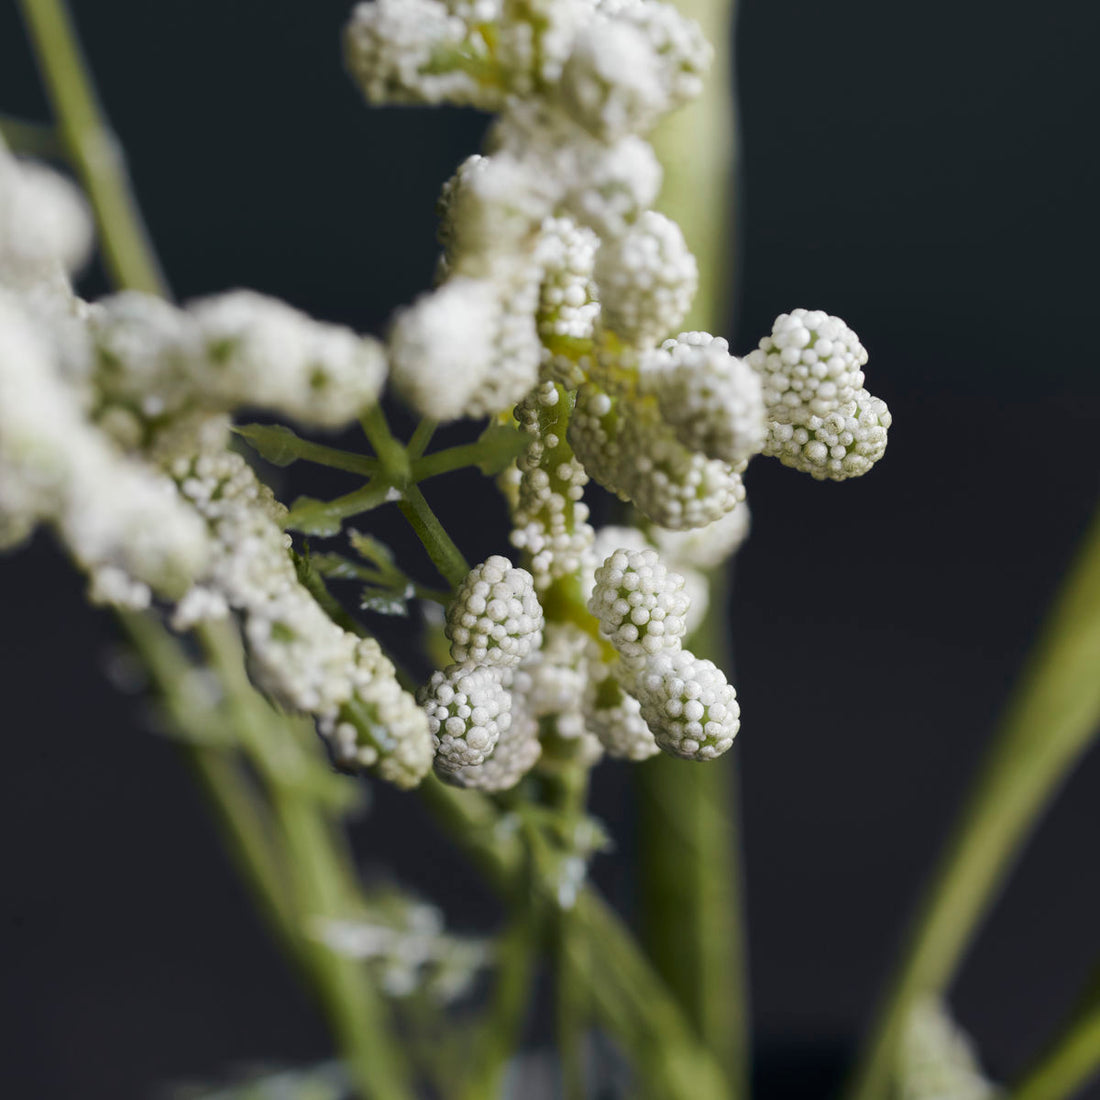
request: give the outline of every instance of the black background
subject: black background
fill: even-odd
[[[824,486],[762,459],[748,473],[755,532],[739,559],[732,617],[744,724],[740,739],[755,1018],[769,1096],[820,1096],[831,1063],[850,1049],[893,954],[901,925],[1100,489],[1096,287],[1095,4],[1082,0],[884,4],[877,0],[745,0],[737,43],[743,155],[738,293],[729,303],[735,350],[748,351],[779,312],[800,305],[841,314],[869,347],[868,386],[889,402],[895,418],[887,459],[864,480]],[[0,567],[5,743],[0,779],[0,959],[5,1007],[0,1092],[19,1097],[122,1100],[153,1095],[164,1081],[214,1077],[238,1061],[323,1057],[328,1041],[255,920],[176,752],[101,675],[113,639],[108,618],[85,610],[78,581],[45,537]],[[345,2],[277,0],[77,1],[79,27],[173,287],[181,297],[247,284],[320,315],[378,332],[392,308],[428,285],[434,260],[434,196],[458,160],[475,148],[485,120],[459,111],[367,110],[340,68],[338,38]],[[1100,759],[1088,758],[1046,820],[962,972],[953,1001],[995,1074],[1011,1074],[1044,1036],[1100,952],[1100,888],[1095,871],[1100,819]],[[378,792],[376,811],[355,830],[365,864],[385,864],[444,904],[458,928],[487,927],[496,912],[468,870],[430,830],[411,799]],[[461,476],[429,493],[472,560],[503,546],[503,514],[482,486]],[[14,5],[0,4],[0,111],[47,117]],[[596,808],[629,843],[627,768],[602,765]],[[616,856],[601,857],[596,877],[626,906],[632,889]],[[81,289],[103,290],[94,272]]]

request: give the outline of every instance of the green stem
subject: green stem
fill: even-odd
[[[347,885],[355,879],[350,869],[344,866],[334,832],[317,805],[289,781],[301,767],[302,748],[290,727],[253,690],[245,672],[241,647],[234,627],[214,623],[199,630],[211,669],[218,675],[242,746],[265,781],[279,831],[295,897],[295,934],[301,955],[360,1096],[388,1100],[413,1100],[408,1070],[399,1046],[388,1025],[385,1006],[361,967],[339,956],[315,936],[313,926],[318,920],[346,915],[354,898]]]
[[[406,451],[410,461],[415,461],[423,455],[435,432],[437,425],[435,421],[428,418],[422,418],[418,423],[409,441]]]
[[[439,572],[453,589],[457,588],[471,569],[461,552],[432,510],[423,494],[417,486],[410,484],[404,490],[399,507],[406,519],[413,528]]]
[[[97,217],[109,273],[115,285],[168,297],[168,289],[134,202],[120,145],[109,129],[100,111],[64,0],[19,0],[40,68],[68,154],[88,194]]]
[[[1094,981],[1092,988],[1061,1031],[1008,1093],[1005,1100],[1063,1100],[1074,1095],[1100,1072],[1100,981]]]
[[[732,756],[697,766],[662,756],[635,769],[639,808],[643,942],[655,965],[730,1078],[734,1097],[747,1096],[749,1063],[747,978],[742,913],[736,797],[737,776]],[[732,41],[733,0],[677,0],[681,12],[699,22],[716,53],[701,97],[666,120],[653,137],[665,174],[659,207],[679,224],[699,266],[699,293],[684,326],[714,331],[726,321],[732,299],[731,201],[735,152],[735,111],[732,95]],[[728,671],[731,667],[728,639],[728,583],[724,572],[715,571],[706,619],[691,648]]]
[[[569,939],[570,961],[591,1005],[594,1017],[633,1059],[639,1081],[646,1081],[663,1100],[728,1100],[730,1086],[710,1052],[702,1046],[675,999],[638,948],[630,931],[590,886],[582,889],[572,912],[577,934]],[[500,814],[491,801],[475,792],[454,790],[430,775],[418,791],[449,837],[467,852],[493,888],[506,896],[523,870],[524,846],[513,830],[502,829]]]
[[[412,464],[412,479],[418,482],[456,470],[476,465],[484,459],[484,449],[479,440],[456,446],[416,459]]]
[[[396,485],[401,486],[408,480],[410,473],[409,457],[407,451],[393,435],[381,406],[376,404],[362,416],[360,422],[365,435],[381,461],[384,469]]]
[[[942,991],[950,981],[969,942],[1003,885],[1018,853],[1044,809],[1093,740],[1100,725],[1100,523],[1099,513],[1085,537],[1006,711],[1000,727],[923,900],[907,946],[848,1094],[851,1100],[880,1100],[889,1088],[897,1047],[913,1004],[920,997]]]

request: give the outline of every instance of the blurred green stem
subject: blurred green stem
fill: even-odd
[[[749,1066],[747,988],[739,858],[735,760],[730,756],[701,765],[661,756],[635,769],[639,809],[640,887],[644,946],[700,1035],[728,1075],[735,1097],[747,1097]],[[666,121],[655,134],[654,143],[666,174],[659,207],[679,223],[699,265],[699,293],[684,328],[722,329],[731,307],[733,174],[736,148],[731,49],[734,9],[732,0],[677,0],[681,11],[700,23],[716,54],[701,97]],[[719,569],[713,576],[707,616],[691,646],[730,674],[727,574]]]
[[[151,247],[133,196],[121,148],[102,115],[64,0],[19,0],[24,18],[67,153],[90,198],[95,212],[109,274],[114,285],[168,297],[167,285]]]
[[[964,952],[1007,877],[1017,855],[1040,816],[1100,729],[1100,512],[1085,537],[1016,688],[971,793],[949,839],[919,910],[899,966],[847,1095],[850,1100],[883,1100],[890,1088],[897,1047],[914,1002],[925,995],[940,992],[949,984]],[[1076,1056],[1072,1050],[1064,1056],[1071,1061]]]

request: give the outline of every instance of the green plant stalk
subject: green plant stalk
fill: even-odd
[[[572,911],[576,935],[570,937],[568,948],[572,965],[591,1005],[593,1016],[633,1059],[639,1081],[645,1081],[664,1100],[726,1100],[731,1095],[729,1083],[711,1053],[701,1044],[691,1024],[622,921],[590,886],[583,888]],[[430,775],[419,788],[420,795],[449,837],[464,850],[496,892],[507,897],[522,870],[525,848],[514,830],[502,828],[501,814],[491,800],[475,792],[454,790]]]
[[[13,152],[46,158],[60,157],[64,155],[64,146],[59,136],[52,127],[11,117],[7,115],[0,115],[0,137]]]
[[[1006,710],[999,729],[926,892],[897,971],[847,1095],[852,1100],[878,1100],[887,1095],[899,1040],[914,1002],[923,995],[942,992],[949,983],[973,935],[998,894],[1020,850],[1049,802],[1096,736],[1100,722],[1100,518],[1098,512],[1081,545]]]
[[[1100,1072],[1100,973],[1082,1002],[1059,1033],[1047,1046],[1007,1094],[1006,1100],[1063,1100],[1074,1095]]]
[[[97,219],[109,274],[114,285],[168,297],[167,283],[156,260],[134,200],[120,146],[102,115],[64,0],[19,0],[23,15],[66,150],[90,198]]]
[[[743,928],[737,818],[735,763],[731,756],[700,765],[661,756],[636,768],[634,775],[639,806],[640,895],[643,942],[654,964],[731,1080],[732,1096],[747,1097],[749,1064],[747,979]],[[684,327],[717,331],[730,311],[733,184],[735,128],[731,59],[733,0],[677,0],[681,12],[699,22],[716,53],[701,97],[665,121],[653,137],[665,174],[659,207],[679,224],[699,266],[699,292]],[[729,673],[731,666],[728,633],[728,579],[720,569],[711,577],[711,595],[706,618],[691,646]]]
[[[361,966],[336,954],[315,935],[312,922],[346,915],[352,908],[354,873],[345,865],[332,826],[315,802],[294,785],[294,774],[302,768],[298,758],[304,751],[288,721],[279,716],[253,689],[245,671],[242,647],[235,626],[219,622],[198,629],[211,667],[226,693],[226,704],[245,753],[266,782],[269,801],[279,829],[282,862],[288,871],[294,895],[294,937],[351,1075],[361,1096],[387,1100],[412,1100],[414,1094],[401,1048],[388,1025],[386,1008]]]

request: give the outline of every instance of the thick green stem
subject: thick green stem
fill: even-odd
[[[889,1090],[899,1040],[915,1000],[947,987],[971,938],[996,897],[1038,818],[1097,734],[1100,719],[1100,513],[1087,534],[1036,645],[922,903],[896,975],[848,1094],[851,1100],[881,1100]]]
[[[404,490],[399,508],[423,544],[433,563],[452,589],[456,588],[470,571],[470,567],[459,549],[431,509],[426,499],[417,486],[409,484]]]
[[[103,119],[64,0],[19,0],[40,68],[68,154],[90,198],[96,214],[108,269],[114,284],[167,297],[167,285],[151,247],[132,195],[121,147]]]
[[[642,932],[646,949],[704,1041],[729,1076],[734,1096],[747,1096],[749,1066],[747,988],[737,824],[735,762],[731,757],[698,765],[661,757],[636,769],[640,830]],[[732,94],[731,48],[733,0],[677,0],[680,11],[699,22],[716,52],[702,97],[669,118],[655,133],[654,143],[666,175],[659,206],[678,223],[699,264],[700,284],[694,307],[684,326],[718,330],[727,319],[731,306],[733,176],[735,152],[735,112]],[[730,672],[727,576],[716,571],[706,619],[691,647]]]

